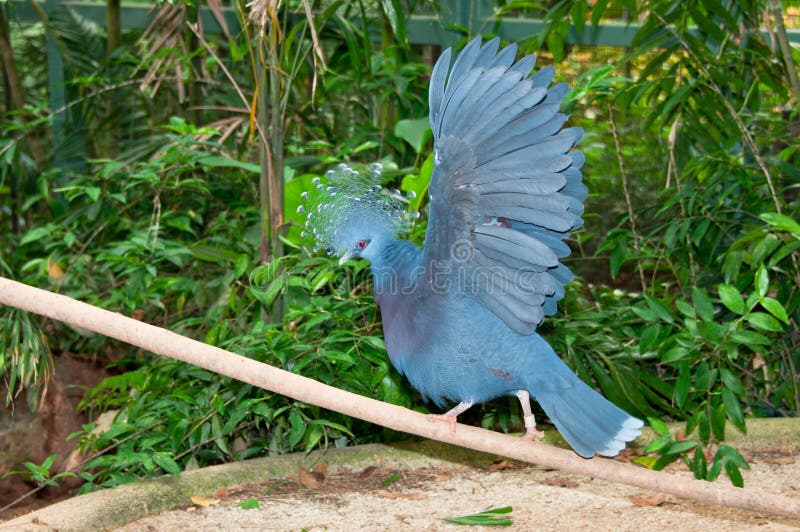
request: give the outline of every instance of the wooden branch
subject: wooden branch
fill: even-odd
[[[448,424],[432,422],[423,414],[338,389],[142,322],[63,296],[0,277],[0,303],[12,306],[108,336],[158,354],[180,360],[298,400],[397,430],[481,451],[537,464],[546,467],[626,484],[694,500],[793,518],[800,518],[800,500],[778,495],[707,482],[654,471],[604,458],[583,459],[573,452],[517,437],[459,424],[455,433],[450,433]]]

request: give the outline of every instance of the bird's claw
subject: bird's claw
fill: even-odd
[[[450,424],[450,433],[455,433],[456,429],[457,417],[452,415],[444,414],[427,414],[428,420],[431,421],[444,421]]]
[[[532,441],[538,441],[544,436],[544,432],[539,430],[535,427],[528,427],[525,434],[522,438],[529,439]]]

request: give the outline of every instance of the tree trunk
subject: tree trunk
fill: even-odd
[[[9,93],[8,98],[9,107],[7,112],[22,111],[25,106],[24,93],[13,55],[13,50],[10,38],[8,22],[5,15],[4,6],[0,6],[0,54],[2,58],[3,72]],[[25,129],[25,135],[29,149],[38,169],[41,169],[46,159],[46,154],[43,145],[33,129]]]
[[[107,35],[106,57],[110,57],[113,53],[121,44],[121,0],[107,0],[107,23],[106,27]]]

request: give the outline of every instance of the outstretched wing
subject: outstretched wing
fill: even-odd
[[[430,210],[423,256],[432,288],[443,287],[470,292],[519,334],[532,334],[545,316],[556,312],[556,301],[563,297],[563,285],[571,280],[573,274],[558,260],[571,252],[563,239],[582,224],[581,216],[587,191],[581,180],[582,153],[573,149],[582,135],[581,128],[562,128],[567,117],[558,111],[568,87],[564,83],[548,87],[555,73],[551,66],[530,75],[536,56],[527,56],[515,62],[517,47],[513,44],[499,50],[498,38],[481,45],[480,37],[468,43],[451,66],[451,50],[444,51],[433,69],[430,87],[430,120],[434,136],[434,169],[429,190]]]

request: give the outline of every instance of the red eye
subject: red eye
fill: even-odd
[[[357,247],[361,249],[365,248],[367,244],[367,242],[363,240],[361,240],[357,242]]]

